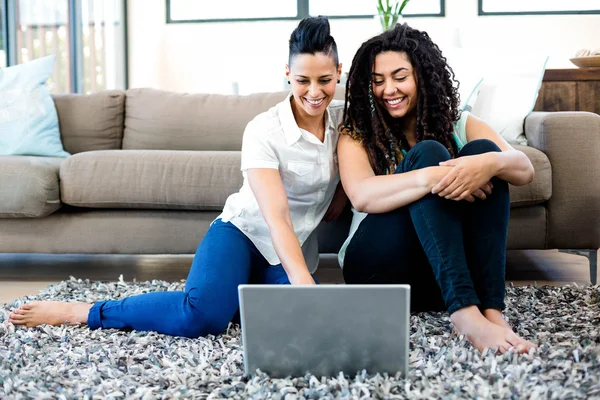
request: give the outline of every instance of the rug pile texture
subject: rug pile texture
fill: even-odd
[[[154,291],[183,290],[184,282],[105,283],[72,278],[48,288],[36,296],[26,297],[0,307],[0,398],[51,398],[64,399],[77,398],[144,399],[167,398],[209,399],[228,398],[287,399],[356,399],[369,398],[392,399],[451,399],[455,398],[508,399],[557,399],[600,398],[600,286],[567,286],[559,287],[507,287],[507,317],[519,334],[539,345],[537,352],[521,355],[512,352],[495,356],[491,351],[480,354],[464,338],[453,335],[449,317],[443,313],[422,313],[411,316],[410,372],[407,377],[369,374],[365,371],[346,371],[334,377],[305,376],[285,379],[273,379],[261,372],[249,377],[243,376],[243,357],[239,328],[233,325],[222,335],[196,339],[171,337],[151,332],[104,330],[89,330],[86,326],[21,328],[5,324],[10,310],[24,302],[40,300],[94,301],[117,298]],[[169,318],[158,314],[155,318]]]

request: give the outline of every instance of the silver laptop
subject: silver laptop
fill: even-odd
[[[409,344],[410,285],[315,285],[301,286],[279,285],[239,285],[239,292],[245,374],[252,375],[259,369],[273,377],[302,376],[309,372],[317,376],[337,376],[340,372],[352,376],[364,369],[369,373],[406,374],[408,370]]]

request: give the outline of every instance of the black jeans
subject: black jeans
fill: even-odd
[[[491,308],[504,309],[506,244],[510,207],[508,183],[494,176],[492,193],[484,200],[477,199],[473,202],[448,200],[437,195],[429,194],[410,204],[390,212],[379,214],[370,214],[361,222],[346,251],[343,272],[346,284],[411,284],[411,310],[416,311],[435,311],[446,310],[450,313],[470,305],[476,305],[483,309]],[[396,174],[438,165],[451,157],[449,153],[438,141],[421,141],[409,151],[397,169]],[[501,150],[491,140],[472,140],[459,152],[458,157]]]

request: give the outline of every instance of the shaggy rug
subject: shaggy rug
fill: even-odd
[[[454,398],[553,399],[600,398],[600,287],[507,287],[507,317],[519,334],[539,344],[538,352],[522,355],[510,352],[504,355],[480,354],[462,338],[453,335],[449,318],[441,313],[422,313],[411,317],[410,372],[407,377],[379,375],[351,371],[328,378],[309,375],[291,379],[273,379],[260,372],[250,377],[244,377],[239,327],[233,326],[220,336],[192,339],[171,337],[151,332],[104,330],[91,331],[85,327],[43,327],[32,329],[16,328],[5,323],[9,311],[20,304],[36,299],[73,300],[90,302],[154,291],[183,290],[184,282],[104,283],[73,278],[48,288],[39,295],[24,298],[0,308],[0,398],[68,399],[73,398],[129,398],[133,399],[180,398],[200,399],[237,398],[307,399],[328,398],[358,399],[371,398],[450,399]]]

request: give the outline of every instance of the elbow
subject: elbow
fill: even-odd
[[[535,176],[535,171],[532,164],[527,159],[527,166],[521,170],[518,174],[515,175],[514,181],[509,181],[512,185],[517,186],[521,186],[526,185],[532,182]]]
[[[360,212],[366,212],[366,211],[368,200],[366,196],[358,194],[354,194],[352,195],[348,194],[348,198],[349,198],[353,208],[357,211]]]
[[[519,155],[513,162],[512,173],[509,172],[506,180],[511,184],[515,186],[521,186],[526,185],[532,182],[535,176],[535,171],[532,163],[527,155],[521,151],[515,150]]]
[[[535,176],[535,171],[533,165],[530,163],[529,162],[529,167],[526,172],[525,175],[525,184],[528,184],[532,182]]]
[[[535,170],[531,161],[523,152],[522,155],[524,158],[524,162],[525,168],[523,169],[522,178],[522,185],[524,185],[528,184],[532,182],[535,176]]]
[[[355,206],[353,205],[356,211],[363,213],[369,212],[367,210],[367,206],[365,205],[366,204],[360,203]]]

